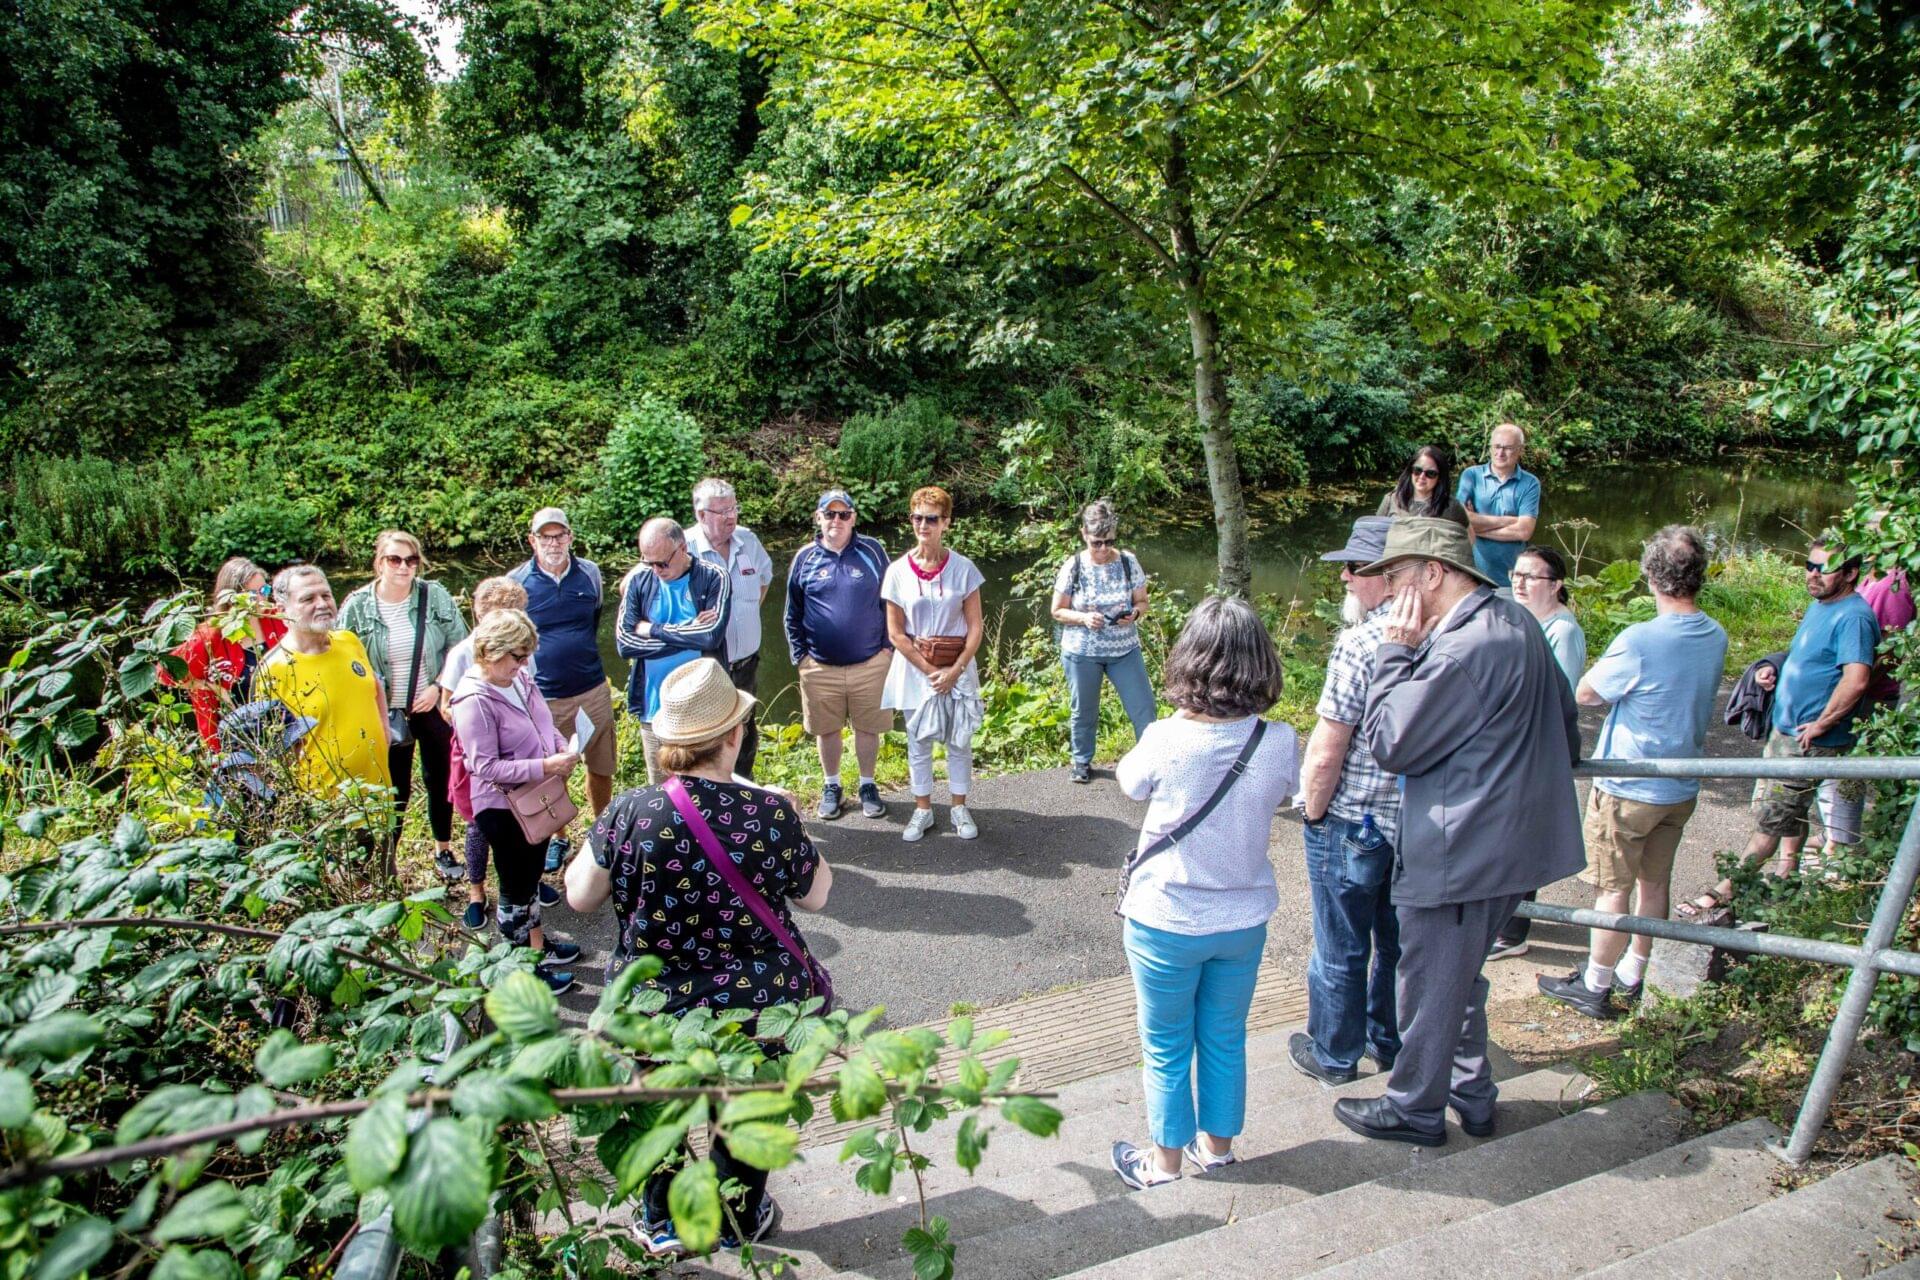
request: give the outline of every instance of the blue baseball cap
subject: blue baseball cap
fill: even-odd
[[[833,488],[822,493],[816,503],[816,511],[825,510],[833,501],[839,501],[843,503],[851,510],[857,511],[857,505],[846,490],[838,488]]]

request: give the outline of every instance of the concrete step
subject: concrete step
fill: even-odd
[[[1920,1280],[1920,1253],[1880,1270],[1872,1272],[1873,1280]]]
[[[1462,1276],[1498,1276],[1505,1280],[1560,1280],[1581,1275],[1731,1217],[1769,1198],[1780,1162],[1763,1147],[1779,1130],[1764,1120],[1751,1120],[1512,1205],[1481,1214],[1315,1273],[1317,1280],[1357,1280],[1390,1276],[1397,1280],[1450,1280]]]
[[[996,1280],[1061,1275],[1087,1264],[1219,1226],[1241,1215],[1258,1213],[1444,1158],[1480,1143],[1450,1126],[1448,1146],[1434,1149],[1360,1139],[1334,1119],[1331,1102],[1339,1096],[1375,1096],[1383,1086],[1378,1079],[1364,1079],[1338,1089],[1317,1089],[1274,1105],[1252,1105],[1236,1147],[1243,1157],[1232,1169],[1138,1194],[1128,1192],[1111,1170],[1107,1149],[1116,1136],[1138,1135],[1143,1118],[1131,1111],[1126,1126],[1099,1135],[1098,1149],[1059,1155],[1060,1163],[928,1198],[927,1213],[947,1218],[964,1241],[956,1266]],[[895,1180],[896,1204],[875,1211],[872,1200],[849,1188],[851,1207],[795,1202],[777,1241],[780,1248],[815,1264],[812,1274],[835,1272],[905,1280],[912,1269],[899,1244],[902,1233],[919,1222],[911,1186]],[[1548,1122],[1576,1108],[1591,1084],[1577,1074],[1555,1069],[1521,1075],[1503,1084],[1498,1119],[1508,1134]],[[715,1264],[722,1274],[743,1274],[731,1259]]]
[[[1445,1158],[1261,1214],[1073,1272],[1070,1280],[1182,1280],[1194,1276],[1275,1280],[1304,1275],[1645,1157],[1680,1141],[1686,1112],[1664,1094],[1648,1092],[1601,1104]]]
[[[1841,1171],[1796,1191],[1592,1273],[1596,1280],[1746,1280],[1761,1275],[1818,1277],[1888,1275],[1883,1268],[1916,1244],[1915,1197],[1920,1181],[1905,1158],[1888,1156]]]

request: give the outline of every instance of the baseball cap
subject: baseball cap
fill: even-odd
[[[816,511],[825,510],[832,502],[837,501],[844,503],[850,510],[857,510],[857,505],[846,490],[838,488],[833,488],[822,493],[816,503]]]
[[[558,524],[572,532],[571,524],[565,511],[557,507],[547,507],[541,509],[534,514],[529,527],[529,532],[535,534],[549,524]]]
[[[1322,561],[1367,564],[1383,557],[1388,531],[1392,523],[1391,518],[1376,516],[1359,517],[1353,522],[1349,539],[1343,548],[1319,556]]]

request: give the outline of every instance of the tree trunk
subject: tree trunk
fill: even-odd
[[[1190,292],[1187,304],[1192,343],[1197,421],[1200,428],[1217,531],[1217,588],[1224,594],[1246,598],[1251,597],[1251,562],[1247,511],[1231,421],[1225,377],[1218,360],[1218,321],[1199,296]]]

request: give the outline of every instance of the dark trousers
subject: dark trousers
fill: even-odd
[[[430,827],[436,842],[450,842],[453,808],[448,797],[452,728],[437,710],[410,713],[407,718],[413,737],[413,741],[388,748],[390,772],[396,791],[396,829],[401,825],[412,793],[416,747],[425,781]]]
[[[490,846],[498,888],[497,921],[504,937],[518,945],[526,945],[529,931],[541,924],[537,888],[544,866],[545,842],[535,843],[528,841],[511,812],[503,808],[489,808],[477,811],[475,819]]]
[[[728,664],[728,673],[735,688],[757,696],[757,675],[760,656],[758,652]],[[757,712],[749,715],[735,769],[741,777],[752,779],[758,739]]]
[[[769,1175],[767,1171],[753,1168],[733,1158],[723,1142],[716,1138],[712,1144],[712,1155],[722,1188],[731,1180],[739,1182],[743,1189],[739,1196],[728,1198],[728,1206],[743,1236],[752,1233]],[[650,1226],[665,1224],[670,1218],[668,1195],[670,1182],[689,1156],[687,1149],[683,1146],[681,1156],[672,1160],[647,1178],[643,1193],[643,1221]],[[722,1233],[730,1236],[734,1234],[734,1223],[723,1218]]]
[[[1529,918],[1514,916],[1505,922],[1498,932],[1498,938],[1502,943],[1515,944],[1528,941],[1533,921]],[[1525,893],[1521,901],[1532,902],[1537,900],[1538,890]]]
[[[486,880],[489,857],[488,840],[476,821],[467,825],[464,848],[466,869],[469,883],[483,886]]]
[[[1488,1030],[1486,1007],[1489,984],[1482,974],[1485,957],[1498,929],[1511,915],[1522,895],[1511,894],[1489,899],[1431,907],[1397,907],[1401,951],[1396,988],[1401,1045],[1385,1095],[1411,1126],[1433,1134],[1444,1130],[1446,1109],[1450,1104],[1475,1124],[1491,1119],[1497,1094],[1487,1056]]]

